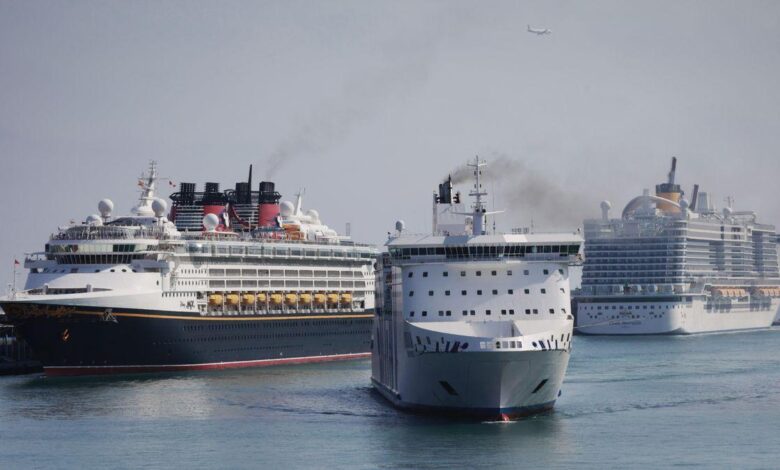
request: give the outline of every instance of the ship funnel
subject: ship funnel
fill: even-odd
[[[673,202],[676,204],[668,204],[664,202],[657,202],[657,208],[667,214],[676,213],[681,212],[678,205],[683,193],[679,185],[675,183],[675,180],[677,161],[676,157],[672,157],[671,169],[668,175],[668,179],[666,183],[656,185],[656,196]]]
[[[259,183],[258,216],[258,225],[261,227],[272,227],[276,225],[276,219],[280,213],[279,200],[281,196],[275,189],[275,184],[272,182],[264,181]]]
[[[691,212],[696,212],[697,200],[698,195],[699,191],[699,186],[698,184],[694,184],[693,192],[692,194],[690,207],[689,208]]]

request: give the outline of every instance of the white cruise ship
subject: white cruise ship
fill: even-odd
[[[100,214],[88,216],[84,222],[63,227],[50,237],[43,252],[30,254],[24,262],[29,272],[24,289],[0,300],[8,320],[31,345],[49,375],[77,375],[245,367],[367,357],[370,353],[370,333],[374,303],[374,265],[377,249],[369,245],[359,244],[323,225],[316,210],[303,211],[300,195],[295,202],[281,202],[272,182],[260,182],[259,191],[251,191],[251,167],[249,181],[237,183],[235,190],[220,191],[218,183],[207,183],[204,192],[195,192],[195,184],[182,182],[180,191],[170,196],[174,203],[169,215],[166,201],[156,197],[158,181],[157,170],[154,164],[138,182],[141,189],[140,201],[129,216],[114,217],[112,201],[102,200],[99,205]]]
[[[776,320],[780,303],[780,278],[774,226],[759,223],[753,211],[733,211],[729,206],[717,212],[708,194],[699,191],[695,184],[691,203],[686,200],[679,185],[675,183],[676,159],[673,159],[668,181],[656,186],[656,195],[647,192],[629,201],[619,219],[609,217],[610,203],[602,201],[602,219],[585,220],[585,258],[581,290],[575,293],[578,332],[586,334],[626,335],[647,334],[683,334],[767,328]]]
[[[466,215],[458,193],[453,195],[451,181],[444,182],[434,197],[434,226],[432,235],[415,235],[405,232],[402,221],[396,224],[396,232],[386,243],[387,249],[377,266],[377,306],[373,332],[372,381],[375,388],[396,406],[413,410],[450,413],[478,418],[506,420],[552,408],[559,394],[570,356],[573,322],[570,301],[568,265],[578,254],[582,240],[577,234],[488,234],[485,229],[487,212],[482,201],[485,193],[480,182],[480,169],[485,163],[477,160],[473,165],[476,183],[471,194],[476,201],[471,212]]]

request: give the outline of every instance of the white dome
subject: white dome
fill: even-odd
[[[610,202],[606,200],[605,200],[600,203],[601,210],[610,210],[612,206]]]
[[[283,201],[280,205],[280,214],[284,217],[288,217],[294,214],[294,208],[295,207],[293,203],[289,201]]]
[[[167,203],[164,199],[156,198],[152,202],[152,209],[156,217],[164,217],[167,211]]]
[[[682,199],[679,201],[679,205],[682,210],[685,210],[689,208],[689,203],[686,199]]]
[[[320,220],[318,211],[317,211],[314,209],[309,209],[306,213],[311,219],[315,221],[319,221]]]
[[[210,213],[203,217],[202,222],[207,231],[213,232],[218,227],[220,222],[219,218],[216,214]]]
[[[114,203],[109,199],[101,199],[98,204],[98,208],[100,213],[103,217],[110,217],[114,207]]]
[[[96,214],[90,214],[86,219],[86,223],[87,225],[96,226],[101,226],[103,225],[103,221],[100,215]]]
[[[724,207],[723,210],[723,214],[726,218],[727,217],[731,216],[732,210],[730,207]]]

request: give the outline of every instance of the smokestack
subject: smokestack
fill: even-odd
[[[694,183],[694,187],[691,200],[691,204],[689,208],[692,212],[695,212],[697,203],[697,199],[699,190],[699,185]]]
[[[272,182],[264,181],[259,184],[258,219],[258,225],[261,227],[271,227],[275,226],[276,218],[279,214],[280,210],[278,201],[282,197],[279,193],[275,191],[275,184]]]
[[[675,177],[677,160],[676,157],[672,157],[672,161],[671,170],[668,175],[668,184],[673,185],[675,181]]]

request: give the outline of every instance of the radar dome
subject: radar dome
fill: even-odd
[[[280,214],[284,217],[288,217],[294,214],[294,205],[292,202],[288,201],[283,201],[280,205]]]
[[[99,211],[103,218],[111,217],[110,216],[113,210],[114,206],[113,202],[109,199],[106,198],[99,201],[98,206]]]
[[[103,225],[103,221],[100,215],[96,214],[90,214],[86,219],[86,224],[92,226],[99,226]]]
[[[729,207],[724,207],[723,210],[723,214],[726,218],[727,217],[731,216],[732,212],[732,209]]]
[[[607,211],[611,209],[612,207],[611,203],[607,200],[605,200],[600,203],[600,208]]]
[[[165,216],[167,209],[167,203],[164,199],[156,198],[152,202],[152,209],[156,217],[160,218]]]
[[[204,216],[202,221],[203,225],[207,231],[211,232],[215,231],[219,224],[219,218],[216,214],[210,213]]]
[[[319,221],[320,219],[318,211],[317,211],[314,209],[309,209],[306,214],[313,220],[315,221]]]
[[[395,227],[396,231],[401,232],[405,229],[405,222],[402,220],[398,220],[397,222],[396,220]]]

